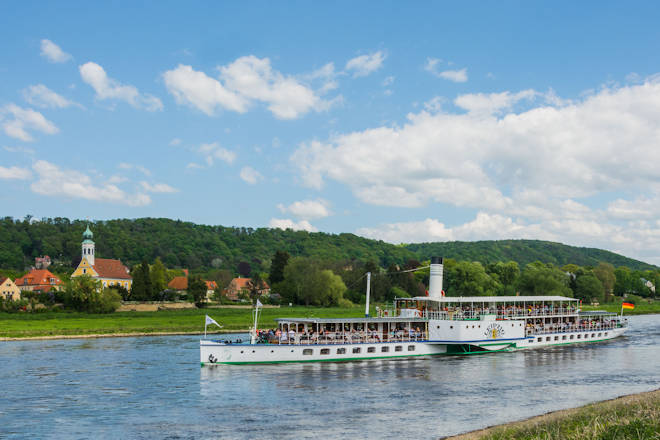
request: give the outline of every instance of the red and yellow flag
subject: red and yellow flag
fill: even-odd
[[[622,308],[625,309],[634,309],[635,307],[636,306],[632,303],[627,302],[623,302],[622,304]]]

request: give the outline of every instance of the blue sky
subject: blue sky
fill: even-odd
[[[288,227],[337,233],[350,232],[392,242],[533,238],[604,248],[660,265],[660,115],[659,6],[654,2],[351,2],[190,2],[39,3],[26,1],[0,4],[0,196],[4,215],[104,219],[152,216],[176,218],[200,223],[260,227]]]

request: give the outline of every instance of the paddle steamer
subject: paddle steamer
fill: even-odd
[[[443,355],[468,355],[536,348],[558,345],[605,341],[622,335],[627,330],[627,320],[617,314],[597,311],[582,313],[578,299],[559,296],[505,296],[445,297],[442,289],[443,271],[442,259],[435,257],[431,261],[428,297],[396,298],[390,310],[378,310],[378,316],[369,317],[369,273],[368,278],[366,313],[364,318],[280,318],[275,334],[269,335],[257,332],[258,307],[255,311],[255,325],[250,333],[250,342],[240,343],[223,340],[204,339],[200,341],[200,359],[202,365],[338,361]]]

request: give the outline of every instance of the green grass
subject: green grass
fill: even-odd
[[[208,314],[223,326],[223,331],[246,330],[252,325],[251,309],[213,309],[191,309],[148,312],[117,312],[113,314],[95,314],[60,312],[0,314],[0,337],[28,337],[62,335],[110,334],[117,333],[197,332],[204,332],[204,316]],[[341,308],[337,307],[323,308],[298,306],[275,309],[266,308],[260,313],[259,328],[275,327],[275,317],[335,317],[340,318],[364,316],[364,307]],[[218,330],[216,326],[209,326],[209,332]]]
[[[576,409],[558,412],[524,421],[489,429],[481,436],[475,435],[469,438],[478,438],[484,440],[525,439],[564,440],[597,440],[660,439],[660,389],[652,392],[628,396],[613,400],[592,404]]]
[[[660,301],[655,301],[650,302],[644,301],[636,302],[634,310],[624,310],[624,315],[636,315],[643,314],[660,313]],[[621,307],[620,303],[618,304],[604,304],[597,306],[582,305],[582,310],[587,311],[600,310],[604,310],[610,312],[621,313]]]

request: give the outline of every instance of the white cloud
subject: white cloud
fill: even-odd
[[[31,185],[32,191],[41,195],[61,197],[72,199],[80,199],[134,206],[143,206],[151,203],[150,197],[143,193],[130,194],[119,188],[116,184],[108,182],[100,184],[95,183],[89,176],[76,170],[64,169],[52,163],[42,160],[38,160],[33,165],[33,171],[37,174],[37,178]]]
[[[366,76],[376,71],[381,68],[386,57],[386,54],[381,51],[376,52],[368,55],[363,55],[353,58],[346,63],[345,70],[353,72],[353,78]]]
[[[54,63],[63,63],[71,59],[71,55],[62,51],[58,45],[51,41],[47,39],[41,39],[41,51],[40,55],[45,58]]]
[[[450,69],[441,71],[439,67],[443,62],[443,60],[436,58],[428,57],[424,69],[434,75],[440,78],[450,80],[450,81],[462,83],[468,80],[467,70],[466,68],[455,70]],[[452,63],[447,63],[450,65]]]
[[[214,115],[218,108],[234,111],[240,113],[246,113],[248,106],[248,100],[236,93],[227,89],[217,80],[208,76],[203,72],[193,70],[191,66],[183,65],[179,64],[175,69],[167,71],[163,75],[167,90],[174,96],[177,103],[191,106],[210,116]]]
[[[145,181],[141,181],[140,184],[142,188],[145,192],[158,193],[175,193],[179,191],[178,189],[174,188],[167,184],[163,183],[150,184]]]
[[[316,200],[307,200],[297,201],[285,207],[283,204],[278,204],[278,209],[283,213],[289,213],[300,219],[309,220],[313,220],[327,217],[331,215],[331,212],[329,208],[329,202],[322,199]]]
[[[660,215],[660,170],[660,126],[656,123],[660,109],[660,80],[648,80],[642,84],[602,89],[578,100],[568,101],[533,91],[462,95],[453,102],[466,113],[449,113],[434,105],[432,113],[425,111],[408,115],[408,122],[400,127],[378,127],[335,136],[325,142],[313,141],[302,144],[290,159],[299,167],[304,184],[321,189],[326,178],[347,185],[358,199],[370,204],[385,206],[418,207],[438,203],[471,208],[483,213],[471,226],[447,228],[448,233],[434,224],[437,236],[496,238],[498,231],[486,229],[486,219],[509,236],[544,237],[618,250],[627,249],[629,254],[641,255],[642,249],[660,248],[660,226],[653,226],[652,221]],[[611,193],[636,195],[634,199],[622,196],[605,207],[591,206],[606,203]],[[394,225],[379,232],[394,235],[399,226]],[[526,108],[514,110],[523,100]],[[630,223],[642,220],[649,224]],[[562,237],[562,228],[569,232]]]
[[[31,109],[24,109],[12,103],[0,108],[0,121],[5,132],[8,136],[28,142],[34,140],[32,136],[28,133],[28,130],[35,130],[47,134],[55,134],[60,130],[50,121],[45,118],[41,113]]]
[[[328,79],[318,93],[292,76],[286,76],[273,69],[268,58],[259,58],[251,55],[238,58],[227,66],[218,66],[219,76],[217,80],[200,71],[196,71],[190,66],[181,65],[164,73],[163,77],[168,90],[175,98],[177,103],[189,105],[212,117],[220,109],[244,113],[256,102],[261,102],[267,105],[268,110],[278,119],[295,119],[311,111],[320,111],[328,109],[334,101],[327,101],[320,98],[319,93],[325,93],[337,85]],[[334,66],[330,64],[313,74],[313,78],[328,77],[334,70]]]
[[[47,108],[64,108],[72,106],[83,108],[81,104],[75,102],[67,99],[46,87],[46,86],[42,84],[33,85],[23,90],[23,96],[27,102],[38,107]]]
[[[31,178],[31,172],[27,169],[14,166],[6,167],[0,166],[0,179],[11,180],[25,180]]]
[[[145,167],[140,165],[129,163],[124,163],[122,162],[117,166],[121,169],[128,170],[132,170],[134,169],[140,172],[146,176],[151,176],[151,171]]]
[[[222,160],[224,162],[230,165],[234,162],[237,156],[235,152],[226,149],[220,146],[216,141],[212,143],[204,143],[200,145],[197,151],[203,155],[208,166],[212,166],[215,162],[216,159]]]
[[[177,138],[174,138],[169,142],[169,146],[179,146],[181,143],[182,142],[181,139]]]
[[[272,218],[269,223],[269,228],[277,228],[285,230],[287,229],[298,230],[302,230],[310,232],[318,232],[318,229],[311,225],[308,221],[304,220],[297,222],[293,220],[289,219],[282,219]]]
[[[240,172],[240,178],[247,183],[253,185],[259,182],[263,177],[259,172],[248,166],[242,168]]]
[[[382,83],[383,86],[386,87],[394,83],[395,79],[395,77],[393,76],[389,76],[385,78]]]
[[[83,81],[89,85],[95,90],[97,99],[102,100],[118,100],[126,102],[135,108],[143,109],[149,111],[159,111],[163,109],[162,101],[156,97],[149,94],[143,94],[139,92],[137,88],[131,85],[124,85],[112,78],[109,78],[103,67],[93,62],[88,62],[78,67]]]

